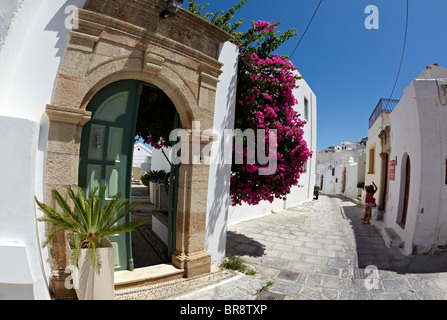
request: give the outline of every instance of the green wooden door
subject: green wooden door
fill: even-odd
[[[104,88],[94,96],[86,109],[92,112],[92,119],[83,127],[80,153],[79,178],[78,184],[87,192],[96,186],[107,185],[105,200],[109,199],[121,191],[124,198],[131,199],[131,174],[136,121],[142,84],[136,81],[119,81]],[[131,233],[123,233],[109,238],[114,248],[115,254],[115,270],[133,270]]]

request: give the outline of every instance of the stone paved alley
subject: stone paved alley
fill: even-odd
[[[376,226],[360,224],[364,209],[351,200],[343,197],[321,195],[318,199],[281,212],[232,226],[228,229],[227,254],[239,254],[257,273],[253,275],[240,275],[220,284],[181,296],[178,300],[288,300],[292,299],[305,300],[311,299],[322,300],[361,300],[368,299],[391,300],[427,300],[447,298],[447,255],[435,255],[411,258],[403,256],[398,248],[387,248]]]

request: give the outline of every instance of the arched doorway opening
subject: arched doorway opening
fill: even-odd
[[[104,1],[88,0],[82,9],[78,10],[78,29],[70,33],[70,40],[61,65],[53,98],[45,110],[50,122],[46,163],[46,202],[54,208],[57,204],[51,193],[52,189],[64,190],[67,185],[78,186],[79,160],[83,128],[91,119],[92,113],[86,109],[93,97],[103,88],[114,82],[131,79],[153,84],[165,92],[175,106],[186,133],[182,142],[187,146],[193,146],[193,121],[199,121],[202,128],[213,128],[215,112],[216,91],[223,64],[219,60],[220,46],[230,38],[229,34],[197,16],[186,11],[171,14],[168,19],[161,19],[159,14],[167,8],[166,2],[113,0],[113,5],[104,5]],[[177,221],[170,222],[176,230],[175,245],[172,249],[172,265],[188,278],[211,271],[211,254],[205,250],[209,165],[202,163],[182,163],[179,173],[179,197],[177,207]],[[51,283],[55,297],[69,297],[74,293],[65,287],[67,276],[65,272],[70,263],[66,246],[67,238],[62,232],[52,243],[52,266]],[[200,132],[200,149],[213,139],[205,132]],[[111,177],[118,172],[105,167]],[[104,136],[104,143],[108,142]]]
[[[123,80],[112,83],[103,88],[92,98],[87,107],[87,111],[92,113],[91,120],[85,124],[82,130],[78,178],[78,185],[87,192],[96,186],[107,185],[105,200],[121,192],[123,198],[134,200],[132,192],[135,188],[132,183],[132,165],[134,144],[136,135],[159,130],[168,132],[180,126],[180,120],[174,105],[160,88],[141,81],[131,80]],[[146,225],[140,227],[132,233],[119,234],[109,238],[114,248],[115,266],[116,271],[126,270],[169,262],[175,243],[175,233],[176,199],[178,184],[168,182],[176,181],[179,166],[172,166],[169,172],[169,180],[163,181],[164,186],[169,186],[165,193],[169,200],[158,212],[162,213],[167,217],[159,219],[165,223],[167,238],[164,244],[152,230],[152,223],[155,210],[154,204],[148,206],[148,200],[139,198],[134,201],[142,202],[141,210],[136,210],[127,219],[138,218],[146,221]],[[146,127],[156,125],[158,118],[165,127],[155,129]],[[142,195],[149,199],[149,190]]]

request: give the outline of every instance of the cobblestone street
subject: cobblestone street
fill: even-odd
[[[180,297],[179,300],[221,300],[225,299],[252,300],[313,300],[418,300],[447,299],[447,269],[446,256],[436,255],[410,258],[401,254],[399,249],[387,248],[375,225],[362,225],[363,208],[349,199],[335,196],[321,195],[319,199],[276,213],[232,226],[228,229],[227,254],[239,254],[257,273],[253,275],[242,275],[220,284]]]

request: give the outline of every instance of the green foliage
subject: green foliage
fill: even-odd
[[[209,5],[208,3],[202,6],[197,5],[195,0],[189,0],[189,6],[188,10],[193,13],[200,16],[204,19],[229,33],[232,37],[230,40],[233,44],[238,45],[241,50],[246,52],[248,51],[257,53],[260,58],[264,59],[271,54],[285,42],[294,36],[298,35],[295,29],[291,29],[282,34],[278,31],[273,30],[281,24],[281,22],[274,23],[275,28],[268,32],[263,32],[259,30],[256,30],[254,21],[252,21],[252,28],[246,32],[237,32],[238,28],[242,25],[244,19],[240,19],[233,22],[231,21],[234,17],[234,14],[249,0],[242,0],[226,12],[220,10],[215,13],[202,13]]]
[[[235,270],[248,275],[253,275],[257,272],[256,271],[251,269],[248,269],[243,259],[239,256],[233,255],[231,255],[225,259],[220,266],[220,267],[232,270]]]
[[[262,287],[261,288],[258,292],[260,292],[268,290],[274,283],[274,282],[269,280],[266,284],[267,285],[265,285]]]
[[[220,10],[215,13],[205,13],[202,18],[224,30],[229,33],[233,36],[232,42],[235,43],[237,40],[238,36],[242,35],[242,33],[237,33],[236,30],[243,24],[243,19],[239,19],[232,24],[230,21],[234,18],[234,13],[242,7],[248,0],[242,0],[232,8],[226,12]],[[208,4],[201,6],[198,5],[195,0],[189,0],[189,6],[188,11],[189,11],[201,17],[203,11],[210,5]]]
[[[73,233],[73,240],[72,244],[74,251],[71,260],[72,264],[77,266],[81,249],[89,249],[92,267],[99,275],[100,265],[99,257],[96,254],[96,248],[98,248],[101,240],[116,234],[124,232],[131,232],[137,227],[145,223],[145,221],[139,220],[128,221],[122,222],[121,220],[129,215],[129,214],[142,203],[132,203],[127,199],[119,200],[123,194],[119,193],[106,203],[104,203],[104,195],[106,190],[106,186],[97,187],[90,192],[86,200],[83,191],[80,187],[76,196],[71,187],[67,188],[69,197],[74,203],[76,210],[73,210],[67,202],[55,188],[52,191],[53,196],[62,210],[59,211],[35,199],[39,208],[45,215],[37,220],[49,223],[49,225],[43,247],[47,246],[54,237],[61,232],[67,231]]]

